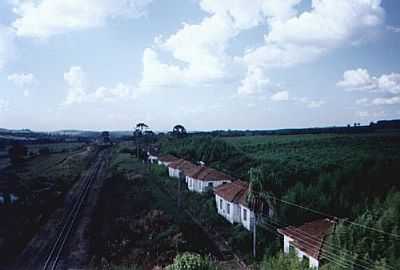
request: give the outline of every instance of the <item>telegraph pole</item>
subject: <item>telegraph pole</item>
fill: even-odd
[[[177,199],[178,209],[180,209],[181,205],[181,184],[183,177],[183,172],[181,171],[179,172],[178,185],[178,194]]]
[[[254,215],[253,230],[253,256],[255,259],[256,255],[256,228],[257,218],[255,213]]]

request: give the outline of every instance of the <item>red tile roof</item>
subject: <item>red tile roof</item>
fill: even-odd
[[[165,162],[173,162],[179,160],[178,158],[172,155],[162,155],[164,156],[160,156],[159,159],[160,161]]]
[[[238,180],[231,183],[225,184],[218,187],[214,189],[215,194],[223,198],[227,201],[237,203],[241,203],[242,205],[246,205],[246,199],[248,188],[248,183],[240,180]]]
[[[178,169],[180,165],[184,162],[186,161],[183,159],[178,159],[176,160],[171,162],[168,166],[169,168]]]
[[[178,169],[180,170],[186,175],[194,170],[196,170],[198,166],[197,166],[191,162],[183,159],[179,159],[179,160],[173,162],[169,164],[169,167],[174,169]]]
[[[207,166],[197,166],[197,168],[192,168],[194,169],[190,170],[188,176],[197,180],[206,181],[217,181],[228,180],[230,181],[235,180],[232,177],[224,173],[214,169],[206,167]]]
[[[325,219],[318,220],[311,222],[306,223],[299,227],[295,227],[291,226],[284,228],[278,230],[278,232],[289,237],[294,240],[290,243],[308,255],[314,258],[318,259],[322,253],[322,249],[324,242],[326,236],[333,232],[336,222],[333,220],[327,218]]]

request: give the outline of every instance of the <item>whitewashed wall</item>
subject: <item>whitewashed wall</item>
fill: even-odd
[[[310,256],[299,249],[293,246],[296,254],[300,261],[304,260],[303,259],[303,257],[307,257],[309,260],[309,267],[311,268],[318,269],[319,267],[319,261],[315,258]],[[291,242],[294,240],[289,237],[285,235],[284,236],[284,253],[288,254],[290,251],[290,246],[291,246],[290,242]]]
[[[240,219],[239,221],[247,230],[252,231],[253,229],[253,224],[255,221],[255,219],[254,212],[252,211],[248,208],[240,204]],[[244,213],[246,212],[246,217],[245,219]],[[245,209],[246,211],[244,211]]]

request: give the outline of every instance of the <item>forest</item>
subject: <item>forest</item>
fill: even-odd
[[[400,188],[398,169],[400,165],[400,133],[393,131],[357,134],[319,134],[219,137],[196,135],[183,138],[164,138],[161,143],[162,153],[169,153],[195,162],[201,160],[209,166],[223,171],[237,178],[248,181],[250,168],[256,169],[261,173],[263,192],[275,198],[276,215],[271,228],[289,225],[298,225],[326,216],[338,217],[340,221],[335,231],[327,240],[325,253],[329,254],[321,269],[400,269]],[[280,256],[279,246],[275,242],[264,251],[266,270],[274,261],[282,269],[303,269],[304,265],[281,262],[290,259]],[[287,264],[292,268],[284,268]],[[294,207],[298,205],[305,208]]]

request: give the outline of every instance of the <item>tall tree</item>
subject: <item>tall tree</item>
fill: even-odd
[[[249,171],[250,182],[249,186],[249,190],[247,196],[247,201],[250,207],[254,211],[253,234],[253,256],[256,257],[256,232],[257,222],[262,215],[264,210],[264,206],[266,205],[267,199],[264,192],[263,183],[263,177],[262,172],[260,168],[251,168]]]
[[[187,132],[184,126],[182,125],[175,125],[173,128],[172,134],[177,137],[183,137],[187,135]]]

